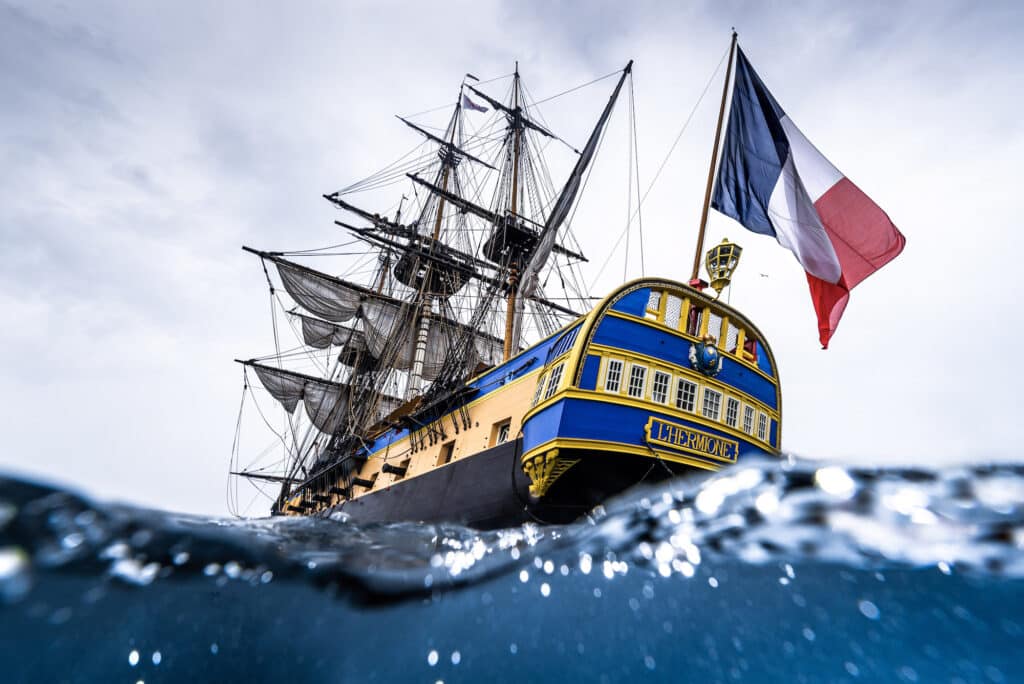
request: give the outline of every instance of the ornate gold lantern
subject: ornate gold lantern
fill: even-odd
[[[710,278],[710,284],[716,291],[719,297],[724,288],[730,284],[731,278],[738,264],[742,249],[739,245],[730,242],[723,238],[722,242],[707,252],[705,264]]]

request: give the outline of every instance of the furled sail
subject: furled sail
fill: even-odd
[[[397,304],[369,297],[362,305],[361,313],[368,349],[372,355],[391,367],[401,370],[409,370],[413,364],[417,329],[412,320],[414,312],[411,307],[403,307]],[[431,381],[440,373],[449,352],[459,336],[467,332],[466,326],[439,316],[431,315],[424,358],[422,378]],[[500,363],[502,356],[502,340],[472,331],[474,356],[472,366],[479,362],[489,365]]]
[[[354,317],[358,309],[364,288],[279,258],[271,259],[276,265],[284,288],[293,299],[306,310],[326,320],[336,322],[346,322]]]
[[[290,413],[294,413],[301,399],[310,421],[324,434],[334,434],[343,423],[348,413],[350,388],[348,384],[328,381],[299,373],[247,361],[246,365],[253,368],[264,387]],[[396,398],[381,394],[374,417],[379,420],[391,413],[401,402]]]
[[[300,400],[302,400],[308,417],[319,430],[327,434],[333,434],[344,418],[347,410],[348,385],[327,381],[302,374],[255,363],[249,363],[256,373],[264,387],[290,414],[295,411]]]
[[[330,322],[296,313],[292,313],[301,320],[302,337],[305,344],[318,349],[325,349],[331,346],[346,347],[354,351],[367,351],[365,334],[361,330],[337,325]]]

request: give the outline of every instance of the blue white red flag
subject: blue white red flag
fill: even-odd
[[[472,101],[467,95],[463,94],[462,97],[462,104],[464,108],[474,111],[487,112],[488,108],[484,106],[478,104]]]
[[[850,290],[902,252],[906,240],[883,210],[831,164],[800,131],[775,100],[739,49],[730,114],[712,207],[754,232],[774,236],[781,245],[792,251],[805,270],[818,320],[821,345],[826,349],[848,302]]]

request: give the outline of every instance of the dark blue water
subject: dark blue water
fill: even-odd
[[[1005,466],[928,470],[846,468],[801,462],[746,464],[704,479],[635,490],[576,526],[519,528],[483,533],[455,526],[355,524],[342,519],[241,521],[199,518],[93,502],[80,495],[19,480],[0,480],[0,682],[300,682],[659,681],[686,682],[1024,682],[1024,467]]]

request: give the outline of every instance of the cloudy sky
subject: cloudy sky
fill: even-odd
[[[485,78],[509,73],[515,59],[538,99],[608,73],[634,58],[641,186],[646,188],[727,48],[731,25],[752,63],[788,114],[826,155],[889,213],[909,241],[903,256],[857,288],[830,350],[820,351],[804,274],[788,251],[713,214],[709,240],[728,236],[746,248],[731,299],[761,326],[772,344],[784,379],[784,447],[807,457],[885,462],[948,462],[1014,458],[1024,317],[1020,304],[1020,159],[1024,158],[1023,14],[1018,3],[728,3],[622,2],[270,3],[49,3],[0,0],[0,238],[5,261],[0,273],[1,470],[66,483],[99,496],[194,512],[225,513],[226,475],[242,386],[241,370],[231,360],[272,350],[266,289],[258,263],[240,245],[295,249],[338,242],[334,211],[321,197],[381,167],[417,143],[391,117],[448,103],[465,71]],[[721,71],[643,206],[645,272],[685,280],[689,269],[722,76]],[[596,266],[625,228],[627,163],[613,137],[627,131],[622,109],[598,164],[598,191],[585,196],[573,228]],[[550,103],[547,120],[576,124],[565,135],[579,147],[605,93]],[[596,283],[596,295],[622,282],[624,250],[620,247]],[[628,275],[641,274],[634,227]]]

